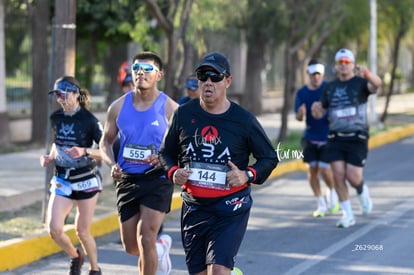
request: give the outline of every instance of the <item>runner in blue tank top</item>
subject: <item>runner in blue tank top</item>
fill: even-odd
[[[131,66],[134,89],[113,102],[108,109],[103,138],[100,143],[103,159],[111,168],[111,175],[116,182],[117,204],[120,220],[121,239],[126,252],[133,255],[139,256],[138,268],[140,274],[170,274],[171,264],[168,252],[171,245],[171,237],[164,234],[157,239],[157,234],[163,221],[165,213],[169,212],[172,198],[173,186],[170,180],[166,179],[158,159],[158,151],[167,127],[168,121],[178,104],[164,93],[158,90],[157,84],[163,77],[163,67],[161,58],[152,52],[138,53],[134,58]],[[119,134],[120,148],[116,158],[111,147]]]
[[[325,69],[324,65],[314,58],[308,63],[307,71],[310,81],[308,85],[303,86],[296,94],[295,107],[296,119],[301,122],[306,116],[306,127],[302,141],[302,145],[304,158],[304,162],[308,164],[308,180],[317,202],[318,207],[313,213],[313,217],[323,217],[327,212],[336,213],[339,209],[338,197],[334,188],[334,182],[332,172],[329,164],[324,155],[329,127],[329,122],[326,115],[320,119],[315,119],[311,113],[311,107],[314,102],[319,100],[326,83],[323,79]],[[322,194],[319,176],[323,176],[322,177],[328,187],[326,196],[326,200]]]

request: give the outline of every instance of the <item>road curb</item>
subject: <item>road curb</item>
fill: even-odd
[[[61,250],[47,234],[47,232],[39,235],[28,238],[22,238],[6,241],[0,244],[0,259],[4,259],[0,263],[0,272],[9,271],[28,264],[61,251]],[[392,129],[386,132],[378,134],[370,138],[369,143],[369,148],[372,149],[400,140],[409,136],[414,135],[414,123],[409,125]],[[91,227],[92,234],[96,237],[100,237],[113,232],[119,229],[117,212],[96,218]],[[301,159],[296,161],[282,162],[277,167],[269,176],[269,180],[279,177],[287,173],[298,171],[306,171],[306,166]],[[78,240],[73,225],[67,225],[65,230],[74,244],[78,244]],[[171,207],[171,211],[181,208],[181,198],[179,193],[174,193]]]

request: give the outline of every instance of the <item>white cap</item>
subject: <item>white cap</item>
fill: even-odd
[[[323,64],[318,63],[316,64],[308,65],[307,72],[312,75],[313,74],[318,73],[322,75],[323,74],[324,74],[325,69]]]
[[[335,56],[335,62],[336,62],[342,59],[348,59],[353,63],[355,62],[355,58],[353,52],[349,50],[344,48],[338,51]]]

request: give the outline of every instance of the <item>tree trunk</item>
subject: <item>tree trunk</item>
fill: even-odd
[[[388,109],[392,94],[393,94],[395,78],[396,78],[396,71],[398,64],[398,60],[400,45],[401,40],[403,36],[400,32],[396,38],[395,42],[395,46],[393,54],[393,58],[392,65],[393,63],[391,74],[391,78],[390,83],[389,90],[386,96],[386,100],[383,113],[382,114],[380,119],[381,123],[385,123],[388,113]]]
[[[49,70],[44,68],[49,68],[48,37],[49,1],[42,0],[36,2],[31,14],[32,26],[32,76],[32,112],[31,116],[32,120],[31,137],[31,142],[38,145],[44,145],[46,141],[46,135],[47,121],[48,119],[46,109],[47,111],[49,83]]]
[[[175,85],[175,74],[176,62],[175,58],[176,50],[176,43],[179,41],[175,37],[174,29],[169,30],[165,30],[166,35],[167,39],[167,48],[168,56],[166,60],[164,57],[165,69],[165,74],[164,78],[165,82],[164,88],[163,90],[175,100],[178,100],[181,96],[181,92]]]
[[[288,114],[292,111],[293,105],[293,100],[296,90],[295,91],[296,75],[297,71],[296,64],[298,64],[298,59],[297,52],[291,52],[289,43],[286,46],[285,53],[284,76],[285,81],[284,86],[284,100],[281,112],[281,125],[279,133],[278,142],[282,142],[286,140],[288,127]]]
[[[55,26],[54,24],[55,32],[54,48],[53,71],[53,81],[58,78],[65,75],[74,76],[75,72],[76,37],[76,0],[55,0]]]
[[[53,27],[52,41],[52,73],[51,77],[53,82],[58,78],[66,75],[75,76],[75,65],[76,43],[76,0],[55,0],[55,23]],[[50,180],[53,174],[53,167],[47,165],[45,180],[45,196],[42,203],[42,217],[44,222],[46,218],[46,203],[48,195],[48,188]],[[50,150],[52,142],[52,130],[50,124],[48,123],[46,134],[46,151]],[[48,116],[58,107],[56,101],[51,99],[51,96],[49,96],[47,112]]]
[[[177,68],[176,64],[178,63],[176,59],[178,55],[177,53],[178,43],[182,43],[184,35],[185,34],[193,0],[175,1],[175,4],[171,3],[160,7],[155,0],[145,0],[152,15],[156,18],[159,25],[164,30],[167,41],[167,56],[163,58],[165,66],[164,86],[163,90],[175,100],[179,99],[182,95],[180,90],[178,87],[181,85],[175,83],[176,78],[180,78],[178,74],[176,75]],[[182,5],[179,28],[175,28],[173,23],[175,19],[176,13],[178,11],[177,6],[179,6]],[[167,7],[172,8],[169,13]]]
[[[104,59],[104,70],[106,75],[110,76],[109,88],[109,92],[106,99],[107,105],[108,106],[116,99],[122,95],[121,88],[117,82],[118,70],[119,66],[126,60],[128,59],[127,46],[125,45],[110,45]],[[128,60],[129,64],[131,65],[132,60]]]
[[[265,62],[264,60],[265,44],[264,38],[262,39],[257,36],[250,36],[248,43],[247,58],[246,62],[248,65],[246,68],[246,74],[244,77],[249,80],[245,82],[245,88],[241,102],[243,106],[254,114],[258,115],[262,113],[262,106],[261,102],[262,94],[262,83],[261,74],[262,74]]]
[[[0,91],[0,147],[5,148],[9,147],[10,139],[9,124],[7,110],[7,106],[5,78],[5,51],[4,18],[5,20],[4,11],[4,1],[0,1],[0,84],[1,82]]]
[[[409,78],[410,87],[413,87],[414,85],[414,45],[413,47],[409,47],[409,49],[411,56],[411,61],[410,59],[411,66],[411,70]]]
[[[191,43],[187,41],[183,40],[182,66],[182,71],[181,69],[180,75],[178,79],[179,82],[177,88],[180,96],[178,97],[180,98],[186,95],[185,88],[186,79],[191,75],[194,75],[194,68],[193,63],[198,61],[197,51],[192,43]]]

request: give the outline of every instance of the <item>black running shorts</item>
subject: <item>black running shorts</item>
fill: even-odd
[[[101,192],[101,190],[98,190],[90,192],[76,191],[72,191],[71,195],[69,196],[64,196],[66,197],[73,200],[83,200],[92,198],[96,194]]]
[[[329,139],[326,148],[325,152],[326,158],[328,162],[341,161],[341,160],[358,167],[364,167],[368,153],[368,139],[362,140],[364,139],[357,139],[349,141],[338,140],[334,139]]]
[[[208,264],[217,264],[225,266],[231,269],[234,267],[234,261],[247,228],[248,220],[252,203],[251,193],[243,194],[243,190],[235,194],[232,194],[217,201],[213,204],[205,205],[201,205],[184,201],[182,205],[181,229],[183,246],[185,251],[187,268],[190,274],[195,274],[201,272],[206,269]]]
[[[144,175],[124,175],[122,180],[116,184],[117,204],[118,212],[121,222],[125,222],[126,221],[138,213],[141,205],[143,205],[147,207],[161,212],[168,213],[170,209],[173,191],[173,185],[170,180],[160,176]]]
[[[304,139],[303,138],[301,143],[303,150],[303,161],[308,164],[312,162],[323,162],[328,163],[326,156],[324,152],[326,148],[326,143],[324,144],[315,144],[308,140]]]

